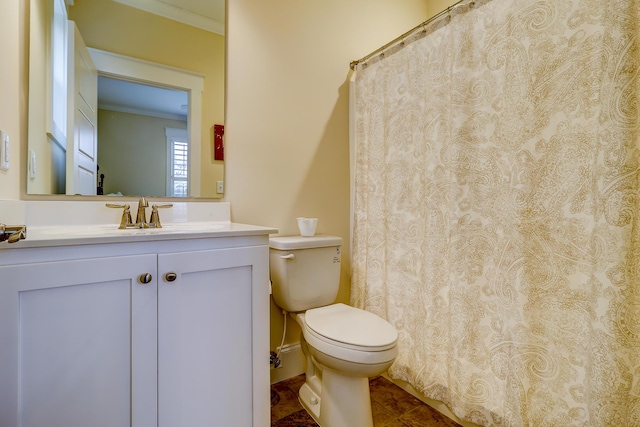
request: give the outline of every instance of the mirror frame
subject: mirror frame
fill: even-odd
[[[194,72],[117,54],[92,48],[88,48],[99,75],[155,86],[167,87],[188,92],[189,100],[187,129],[188,129],[190,153],[200,153],[202,145],[201,137],[202,119],[202,94],[204,86],[204,75]],[[201,197],[201,168],[199,159],[190,154],[189,158],[188,173],[189,197]]]

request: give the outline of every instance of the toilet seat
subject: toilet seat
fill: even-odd
[[[397,354],[397,341],[398,335],[396,329],[387,321],[372,313],[343,304],[339,303],[306,311],[302,317],[304,337],[311,346],[330,356],[349,361],[368,364],[383,363],[393,359]]]

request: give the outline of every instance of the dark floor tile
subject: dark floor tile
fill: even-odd
[[[318,427],[318,425],[308,413],[303,409],[297,412],[296,412],[276,421],[272,421],[271,427]]]
[[[460,427],[460,425],[429,406],[425,404],[415,408],[410,411],[403,414],[399,419],[402,423],[408,427]]]
[[[271,407],[271,422],[278,420],[296,412],[300,410],[301,406],[298,400],[298,397],[285,382],[282,382],[271,385],[271,389],[279,394],[279,400],[277,404]]]
[[[302,385],[305,383],[305,375],[303,374],[304,375],[299,375],[288,379],[284,381],[283,381],[293,392],[297,394]]]
[[[389,411],[376,401],[372,401],[371,404],[372,408],[372,412],[374,427],[385,427],[393,420],[398,417],[398,414],[395,414]]]
[[[382,376],[370,379],[371,400],[380,404],[386,409],[391,412],[398,415],[402,414],[424,404],[424,403]]]
[[[406,427],[408,426],[401,421],[402,420],[396,419],[388,423],[383,426],[384,427]]]

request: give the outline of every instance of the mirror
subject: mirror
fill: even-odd
[[[186,188],[188,197],[221,198],[224,185],[224,161],[221,147],[224,119],[224,0],[74,0],[70,6],[63,0],[31,0],[30,25],[29,128],[27,194],[106,194],[132,196],[181,196],[180,190]],[[49,58],[56,35],[55,24],[56,3],[67,10],[70,24],[66,46],[74,46],[80,38],[88,48],[88,59],[66,57],[63,76],[73,76],[66,90],[70,104],[65,108],[59,97],[65,89],[51,90],[61,78],[61,67]],[[95,156],[97,163],[91,176],[92,165],[85,167],[77,150],[91,153],[93,123],[97,123],[95,130]],[[133,105],[117,99],[105,99],[104,92],[113,98],[121,86],[128,96],[138,92],[142,94]],[[96,98],[96,118],[90,117],[91,108],[77,108],[80,102],[71,99],[79,94],[82,102]],[[83,92],[76,86],[89,87],[89,62],[94,62],[97,88]],[[155,111],[165,97],[177,97],[172,111]],[[184,134],[187,130],[188,150],[184,150]],[[68,172],[72,164],[76,172]]]

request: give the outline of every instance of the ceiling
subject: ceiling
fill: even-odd
[[[187,120],[188,93],[182,91],[172,90],[143,85],[101,76],[99,80],[98,90],[99,108],[178,120]],[[215,33],[224,35],[225,13],[225,0],[112,0],[114,1]]]
[[[107,77],[98,76],[98,97],[100,109],[116,111],[183,121],[187,120],[188,93],[184,91],[155,87]]]

